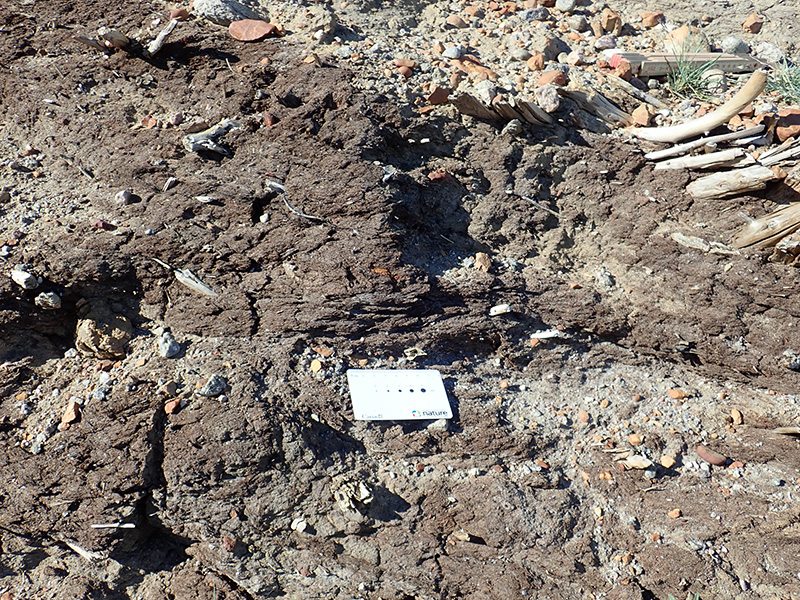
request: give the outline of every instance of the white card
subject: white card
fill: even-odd
[[[435,370],[371,370],[349,369],[347,373],[355,418],[359,420],[418,420],[452,418],[452,412],[440,373]]]

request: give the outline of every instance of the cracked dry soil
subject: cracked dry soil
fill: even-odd
[[[2,270],[27,262],[44,281],[37,290],[25,290],[0,277],[0,586],[18,598],[664,598],[698,592],[702,598],[799,598],[798,442],[770,430],[797,422],[800,374],[782,365],[782,353],[797,347],[799,272],[754,255],[709,255],[674,244],[675,231],[723,241],[740,225],[736,212],[764,213],[763,201],[749,196],[716,204],[694,202],[683,192],[689,176],[657,173],[619,140],[556,126],[513,138],[447,109],[421,116],[385,97],[355,90],[346,67],[307,63],[289,38],[244,46],[199,21],[188,21],[184,38],[153,62],[120,51],[106,59],[73,46],[71,29],[113,23],[122,29],[136,27],[155,7],[137,0],[100,6],[62,1],[0,8],[2,183],[12,194],[0,207],[0,239],[17,241]],[[456,415],[447,428],[426,422],[368,423],[353,421],[344,376],[347,367],[439,368]],[[125,356],[112,361],[69,352],[83,303],[129,319],[134,331]],[[136,128],[146,114],[178,114],[213,122],[237,116],[244,126],[223,138],[231,157],[186,153],[180,128]],[[675,466],[621,472],[608,451],[627,445],[631,432],[644,435],[643,454],[676,457]],[[352,509],[340,507],[333,492],[347,483],[366,482],[373,499]],[[219,295],[206,297],[182,285],[152,258],[195,273]],[[157,328],[167,326],[184,347],[174,360],[155,352]],[[56,428],[68,398],[88,395],[79,421],[63,431]],[[223,399],[199,397],[193,390],[215,372],[229,384]],[[738,463],[709,468],[693,452],[703,442]],[[60,311],[44,311],[33,302],[37,293],[53,290],[63,297]],[[164,384],[172,380],[185,406],[166,415]],[[30,170],[8,166],[29,144],[40,152]],[[295,215],[267,181],[283,181],[292,207],[317,219]],[[531,345],[530,334],[553,327],[562,336]],[[488,273],[469,266],[476,251],[492,257]],[[509,302],[514,313],[489,318],[489,307]],[[90,525],[123,522],[135,528],[94,530]],[[74,552],[69,543],[98,554],[92,563]],[[114,200],[121,188],[135,193],[130,205]],[[434,183],[426,175],[441,168],[452,176]],[[730,423],[731,407],[743,412],[744,424]],[[403,353],[414,346],[426,353],[411,361]],[[261,122],[264,111],[278,118],[271,128]],[[533,198],[558,213],[542,211],[523,197]],[[47,431],[39,454],[30,444]],[[163,192],[169,176],[180,183]]]

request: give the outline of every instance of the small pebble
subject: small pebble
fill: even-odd
[[[157,341],[158,353],[165,358],[172,358],[179,354],[181,350],[181,345],[177,342],[172,334],[168,331],[164,331],[159,337]]]
[[[205,397],[216,397],[221,395],[227,387],[227,381],[222,377],[214,373],[200,389],[196,390],[195,394]]]

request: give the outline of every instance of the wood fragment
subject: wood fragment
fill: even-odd
[[[149,57],[154,57],[162,48],[166,42],[167,39],[177,25],[179,21],[178,19],[172,19],[148,46],[146,52]]]
[[[738,195],[743,193],[765,189],[768,183],[778,180],[780,176],[771,169],[760,165],[708,175],[698,179],[687,186],[687,191],[696,199],[718,199]]]
[[[666,127],[634,129],[632,134],[641,139],[656,142],[667,142],[674,143],[695,136],[702,135],[720,125],[726,123],[739,113],[759,95],[765,89],[767,81],[767,74],[760,70],[754,72],[744,87],[732,98],[721,107],[705,115],[682,124]]]
[[[673,146],[665,149],[646,153],[644,157],[650,160],[658,160],[686,153],[692,150],[703,146],[710,143],[716,143],[729,141],[758,134],[765,130],[764,124],[734,132],[707,137]]]
[[[794,140],[791,138],[772,151],[762,154],[759,158],[759,163],[765,166],[769,166],[774,165],[800,157],[800,140]]]
[[[559,88],[557,93],[575,102],[584,109],[610,124],[618,126],[629,126],[632,122],[632,116],[620,109],[599,92],[595,90],[582,90],[567,88]]]
[[[462,115],[463,114],[484,120],[495,121],[500,120],[499,115],[474,96],[468,93],[461,93],[450,101]]]
[[[731,243],[735,248],[748,248],[759,249],[773,246],[796,231],[800,230],[800,202],[794,202],[757,219],[751,219],[748,225],[738,233]]]
[[[209,151],[218,153],[226,156],[230,156],[230,152],[225,148],[221,146],[217,143],[218,139],[232,130],[240,127],[240,123],[235,120],[226,118],[222,120],[217,124],[201,132],[185,136],[182,141],[184,148],[190,152]]]
[[[535,120],[537,120],[545,124],[551,124],[554,122],[554,118],[533,101],[529,100],[518,100],[516,102],[517,108],[531,123],[535,123]],[[531,117],[534,120],[530,120]]]
[[[77,544],[68,540],[64,539],[63,542],[65,544],[71,549],[79,555],[88,561],[93,562],[102,558],[102,554],[86,550]]]
[[[509,102],[503,101],[499,101],[492,104],[493,109],[503,118],[510,121],[515,119],[524,122],[526,121],[525,117],[516,110]]]
[[[604,75],[609,82],[626,92],[633,97],[641,101],[646,102],[660,109],[670,108],[666,104],[653,96],[642,91],[623,79],[611,73]]]
[[[655,170],[686,169],[702,169],[711,168],[728,165],[745,155],[745,151],[741,147],[727,150],[692,156],[681,157],[670,159],[656,163],[654,167]]]

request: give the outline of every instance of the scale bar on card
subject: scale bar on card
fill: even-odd
[[[440,373],[436,370],[383,370],[349,369],[347,375],[355,418],[359,420],[411,420],[448,419],[452,418],[452,412]]]

